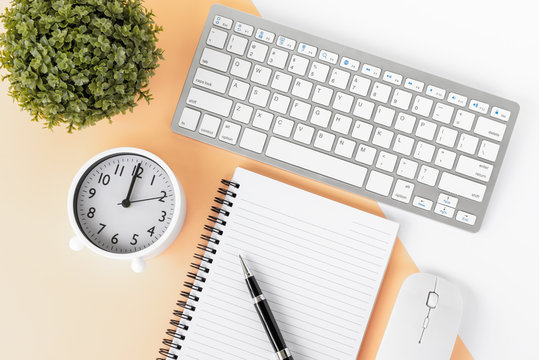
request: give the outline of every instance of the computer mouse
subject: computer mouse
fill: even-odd
[[[443,360],[450,359],[459,329],[463,305],[461,295],[457,287],[441,277],[424,273],[417,273],[408,277],[404,282],[400,290],[377,355],[377,360]]]

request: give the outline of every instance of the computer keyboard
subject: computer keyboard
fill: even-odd
[[[173,131],[198,140],[305,176],[386,203],[471,231],[479,230],[520,108],[517,103],[269,21],[220,5],[213,5],[204,28],[172,122]]]

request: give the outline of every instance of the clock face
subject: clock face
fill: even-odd
[[[76,220],[80,229],[87,239],[100,249],[113,253],[133,253],[144,249],[156,242],[165,232],[170,225],[175,208],[175,195],[171,180],[165,171],[156,163],[147,157],[130,153],[123,153],[106,157],[90,167],[80,180],[74,195],[74,206]]]

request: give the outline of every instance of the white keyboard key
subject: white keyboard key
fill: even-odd
[[[309,126],[304,125],[302,124],[298,124],[295,131],[293,138],[295,140],[302,143],[307,144],[307,145],[311,143],[314,132],[315,129]]]
[[[408,156],[411,154],[415,140],[411,138],[405,136],[401,134],[398,134],[394,143],[393,148],[394,151],[405,155]]]
[[[249,84],[235,79],[232,83],[230,88],[229,93],[230,96],[241,100],[245,100],[247,96],[249,89],[250,85]]]
[[[355,75],[352,81],[350,89],[350,92],[357,94],[361,96],[366,96],[368,92],[371,82],[371,80],[357,75]]]
[[[270,91],[254,86],[249,99],[249,102],[260,107],[266,107],[270,95]]]
[[[413,156],[416,158],[425,162],[431,162],[435,150],[435,146],[432,145],[421,141],[419,141],[417,145]]]
[[[331,130],[346,135],[349,133],[350,127],[352,123],[352,119],[349,117],[339,114],[335,114],[333,120],[331,127]]]
[[[375,166],[380,169],[389,172],[393,172],[394,169],[396,164],[397,158],[397,156],[393,154],[382,151],[379,154],[377,161]]]
[[[231,52],[238,55],[243,56],[245,52],[246,48],[248,44],[248,40],[243,37],[234,35],[232,35],[230,39],[227,47],[227,51]]]
[[[426,95],[434,97],[440,99],[444,99],[446,91],[443,89],[430,85],[428,87],[427,86]]]
[[[465,106],[467,101],[467,97],[460,95],[456,93],[451,92],[448,96],[447,101],[450,103],[463,107]]]
[[[410,78],[407,78],[405,82],[405,88],[418,92],[422,92],[424,87],[424,83]]]
[[[232,118],[234,120],[247,124],[249,123],[254,109],[250,106],[238,103],[236,103]]]
[[[313,46],[304,43],[300,43],[298,47],[298,52],[302,54],[306,55],[310,57],[315,57],[317,52],[317,48]]]
[[[240,147],[257,153],[261,153],[264,147],[266,141],[267,135],[264,133],[248,128],[246,128],[243,133],[242,137],[240,141]]]
[[[416,136],[423,138],[430,141],[433,140],[435,132],[436,132],[437,125],[434,123],[424,120],[420,120],[418,124],[418,126],[416,130]]]
[[[347,72],[339,69],[335,68],[332,72],[329,82],[330,85],[337,87],[341,89],[346,89],[348,84],[348,81],[350,77],[350,73]]]
[[[434,110],[432,117],[433,119],[446,124],[449,124],[451,120],[453,114],[454,108],[451,106],[440,103],[437,103]]]
[[[269,68],[259,65],[255,65],[251,77],[251,81],[265,86],[269,83],[269,80],[271,76],[272,70]]]
[[[251,67],[251,63],[247,61],[237,58],[235,58],[232,65],[230,72],[232,75],[245,79],[247,78]]]
[[[355,159],[357,161],[364,164],[371,165],[373,164],[376,153],[376,149],[363,144],[360,144],[357,151]]]
[[[271,87],[275,89],[286,93],[287,92],[289,91],[292,79],[292,78],[293,77],[288,74],[276,71],[271,84]]]
[[[314,80],[321,82],[325,82],[327,78],[330,69],[328,65],[322,64],[317,62],[313,62],[309,71],[309,73],[308,77]]]
[[[458,198],[445,194],[441,193],[438,198],[438,203],[454,208],[456,208],[456,207],[458,203]]]
[[[277,93],[274,93],[270,105],[270,110],[283,114],[286,114],[291,101],[291,98],[285,96]]]
[[[211,46],[221,49],[223,49],[227,39],[228,33],[224,31],[213,28],[211,28],[206,43]]]
[[[505,121],[508,121],[510,117],[510,111],[502,109],[498,107],[493,107],[491,111],[491,117],[497,118],[497,119]]]
[[[295,49],[296,41],[292,39],[282,36],[278,36],[276,44],[277,45],[281,47],[285,48],[289,50],[293,50]]]
[[[291,109],[290,116],[303,121],[306,121],[308,117],[311,107],[311,105],[307,103],[298,100],[294,100],[293,104]]]
[[[438,203],[439,204],[436,204],[434,212],[437,214],[450,218],[452,218],[454,214],[455,209],[451,207],[446,206]]]
[[[340,66],[347,69],[354,71],[358,71],[359,70],[360,62],[356,60],[350,58],[344,57],[341,58]]]
[[[351,140],[340,137],[337,142],[334,152],[338,155],[348,158],[351,158],[354,150],[355,148],[355,142]]]
[[[338,55],[334,53],[322,49],[320,52],[319,56],[319,60],[327,62],[332,64],[336,64],[338,59]]]
[[[456,153],[453,152],[445,149],[440,148],[439,150],[438,148],[437,154],[435,159],[435,163],[436,165],[447,169],[451,169],[453,166],[456,157]]]
[[[364,141],[369,141],[370,137],[373,127],[371,124],[364,122],[357,120],[359,121],[356,121],[351,134],[354,138]]]
[[[200,116],[200,112],[189,108],[184,108],[182,112],[182,114],[179,121],[179,126],[188,129],[192,131],[195,131],[196,127],[197,127]]]
[[[315,107],[311,116],[310,122],[313,124],[323,127],[327,127],[331,116],[331,112],[325,109],[319,108],[320,107]]]
[[[205,48],[201,56],[200,63],[201,64],[220,71],[225,72],[227,71],[229,63],[231,59],[230,55],[218,52],[209,48]]]
[[[430,99],[425,98],[420,96],[416,96],[412,108],[412,112],[418,114],[422,116],[428,117],[430,113],[433,103],[434,102]]]
[[[411,160],[405,158],[401,158],[397,171],[398,176],[402,176],[410,179],[414,179],[418,167],[418,163]]]
[[[412,93],[407,92],[399,89],[395,89],[393,96],[391,103],[394,107],[400,108],[398,109],[408,110],[412,97]]]
[[[268,46],[258,42],[254,41],[252,41],[249,47],[249,49],[247,53],[247,57],[256,61],[260,62],[264,62],[267,53],[269,48]]]
[[[218,114],[224,117],[228,117],[233,103],[230,99],[228,99],[200,90],[196,88],[191,88],[188,96],[186,102],[189,105],[205,110]]]
[[[475,115],[472,113],[461,110],[458,110],[455,117],[454,123],[453,123],[455,127],[468,131],[471,130],[474,121]]]
[[[270,52],[267,62],[270,66],[272,66],[276,67],[280,69],[284,69],[286,62],[288,58],[288,52],[281,50],[273,48]]]
[[[444,172],[441,176],[438,186],[440,189],[478,202],[482,201],[486,190],[486,186],[470,180],[448,173]]]
[[[413,205],[419,208],[429,211],[432,209],[433,202],[427,199],[417,196],[414,197]]]
[[[365,100],[359,99],[358,99],[356,103],[356,105],[353,112],[354,115],[367,120],[370,120],[374,107],[374,103]]]
[[[252,126],[268,131],[271,127],[271,125],[273,121],[274,115],[271,113],[261,110],[257,110],[254,117]]]
[[[199,133],[213,138],[216,137],[217,133],[221,121],[222,120],[214,116],[207,114],[205,114],[202,119],[201,124],[199,129]]]
[[[478,153],[478,157],[494,162],[496,159],[499,149],[500,145],[493,143],[489,141],[483,140],[481,143]]]
[[[496,121],[494,121],[484,117],[479,117],[477,121],[474,129],[474,133],[484,136],[497,141],[501,141],[503,137],[506,127],[506,125]]]
[[[394,134],[393,132],[381,128],[377,128],[375,131],[372,141],[373,144],[379,146],[386,148],[386,149],[389,148]]]
[[[293,121],[282,117],[277,117],[273,129],[273,133],[285,137],[290,137],[294,123]]]
[[[345,113],[349,113],[353,104],[353,100],[354,100],[353,96],[341,92],[337,92],[332,106],[337,110],[341,111]]]
[[[464,212],[459,210],[458,212],[457,210],[456,220],[467,224],[471,226],[473,226],[474,225],[476,220],[476,216],[472,214]]]
[[[388,196],[393,182],[393,177],[376,171],[372,170],[370,174],[366,185],[366,189],[373,192],[384,196]]]
[[[417,180],[422,183],[430,186],[434,186],[436,182],[439,172],[439,170],[425,165],[422,165],[420,169],[419,174]]]
[[[362,187],[367,171],[364,167],[334,157],[278,138],[272,137],[271,138],[265,155],[282,161],[335,179],[358,187]]]
[[[378,107],[375,113],[374,120],[372,120],[376,123],[384,125],[388,127],[391,127],[393,123],[393,120],[395,116],[395,110],[381,106],[378,106]]]
[[[300,79],[296,79],[292,90],[292,95],[305,99],[309,99],[311,91],[314,84],[310,82],[305,80]]]
[[[258,29],[255,37],[260,40],[269,43],[273,43],[275,36],[275,34],[271,32],[262,29]]]
[[[463,133],[462,133],[459,139],[459,141],[457,147],[458,150],[469,154],[475,154],[475,150],[476,150],[479,139],[477,137]]]
[[[288,69],[289,72],[302,76],[304,76],[306,72],[308,67],[309,61],[307,58],[301,57],[297,55],[293,55],[289,64]]]
[[[455,171],[461,174],[469,176],[473,178],[487,182],[489,181],[493,168],[493,166],[487,163],[467,157],[462,155],[459,158],[458,162],[456,166]]]
[[[442,126],[439,131],[436,140],[436,142],[447,147],[453,147],[455,143],[458,133],[456,130],[445,127]]]
[[[318,84],[315,88],[312,98],[312,101],[316,103],[321,104],[325,106],[329,106],[333,94],[333,90],[329,88],[319,85]]]
[[[489,105],[485,103],[475,100],[471,100],[470,102],[469,109],[476,111],[480,113],[485,114],[488,112]]]
[[[202,87],[221,93],[225,93],[229,81],[228,77],[202,68],[198,68],[193,79],[193,83]]]
[[[214,18],[213,24],[229,30],[232,28],[233,20],[229,19],[225,17],[219,16],[221,15],[216,15]]]
[[[389,71],[385,71],[384,73],[383,80],[387,82],[391,83],[397,86],[398,86],[402,83],[402,79],[403,79],[402,75],[397,74]]]
[[[253,26],[245,24],[240,22],[236,22],[236,24],[234,28],[234,31],[241,34],[249,37],[253,34],[254,30]]]
[[[404,203],[408,203],[410,202],[414,187],[414,184],[398,179],[396,182],[395,187],[393,191],[392,198],[396,200]]]
[[[361,72],[366,75],[376,78],[379,78],[381,73],[381,69],[368,64],[364,64]]]
[[[241,126],[227,121],[225,121],[221,130],[221,132],[219,136],[219,140],[234,145],[236,144],[241,128]]]
[[[316,147],[327,151],[331,151],[334,142],[335,136],[334,134],[328,133],[321,130],[319,130],[315,138],[314,145]]]
[[[379,82],[376,82],[373,87],[370,97],[375,100],[385,103],[388,101],[391,91],[392,88],[388,85],[383,84]]]
[[[401,131],[411,134],[415,125],[416,117],[403,113],[399,113],[395,124],[395,129]]]

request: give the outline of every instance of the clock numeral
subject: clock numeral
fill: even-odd
[[[147,230],[148,233],[150,233],[150,237],[154,235],[155,230],[155,226],[154,226]]]
[[[99,234],[103,231],[106,226],[105,224],[101,223],[98,224],[101,226],[101,229],[96,233]]]
[[[153,175],[150,185],[153,186],[154,181],[155,179],[155,175]]]
[[[121,177],[123,173],[125,166],[122,165],[121,169],[118,167],[121,165],[119,164],[118,163],[115,169],[114,175],[117,175],[119,169],[120,169],[120,171],[119,176]]]
[[[166,202],[164,200],[165,197],[167,197],[167,193],[165,191],[161,191],[162,196],[160,197],[158,201],[162,202]]]
[[[103,173],[101,173],[99,179],[98,178],[98,183],[102,183],[104,185],[108,185],[108,184],[110,181],[110,177],[107,173],[107,175],[103,175]]]
[[[93,218],[95,214],[96,210],[94,207],[90,207],[88,211],[87,216],[89,218]]]
[[[167,215],[166,211],[162,211],[162,217],[158,220],[161,222],[165,221],[166,215]]]
[[[90,188],[89,191],[90,194],[89,199],[93,198],[94,197],[96,193],[96,189],[94,188]]]
[[[116,233],[111,239],[112,244],[117,244],[119,240],[118,240],[117,236],[120,234]]]
[[[140,235],[136,234],[133,234],[132,240],[133,239],[130,243],[132,245],[136,245],[137,243],[137,237]]]
[[[141,176],[144,171],[145,170],[141,167],[140,166],[136,176],[138,178],[142,178],[142,176]],[[135,165],[132,171],[132,174],[130,175],[134,176],[138,165]]]

